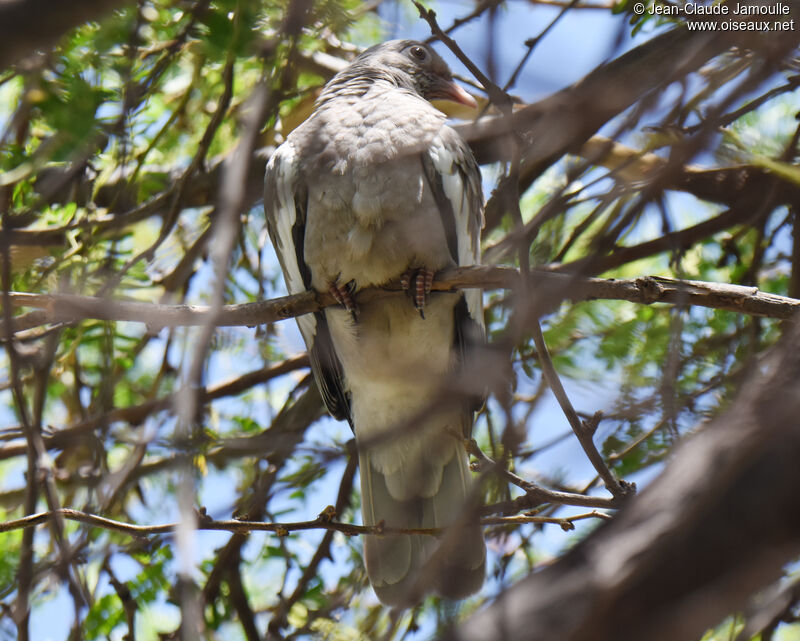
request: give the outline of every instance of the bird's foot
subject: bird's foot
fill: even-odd
[[[401,285],[404,290],[408,292],[412,298],[415,307],[423,319],[425,318],[424,311],[427,300],[432,288],[432,284],[435,272],[424,266],[419,268],[409,268],[401,277]]]
[[[333,298],[350,313],[354,321],[357,321],[358,310],[353,297],[356,285],[354,279],[343,285],[340,285],[338,280],[329,284],[329,291]]]

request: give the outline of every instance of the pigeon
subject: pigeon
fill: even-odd
[[[430,292],[435,273],[443,269],[480,263],[479,233],[483,225],[483,200],[479,168],[468,146],[429,100],[448,100],[475,107],[477,102],[455,82],[445,61],[426,44],[410,40],[392,40],[367,49],[325,85],[309,118],[287,136],[268,161],[264,197],[267,225],[290,295],[310,290],[331,294],[339,304],[297,318],[319,390],[332,417],[350,422],[358,448],[363,524],[387,529],[459,528],[455,535],[438,537],[423,533],[368,534],[364,541],[364,557],[368,578],[379,600],[388,606],[409,607],[431,592],[453,601],[479,591],[485,577],[486,547],[475,513],[477,498],[464,444],[484,399],[481,391],[453,394],[454,375],[485,341],[481,290]],[[357,301],[359,290],[398,281],[406,291]]]

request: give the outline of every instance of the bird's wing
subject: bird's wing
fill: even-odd
[[[282,268],[289,294],[298,294],[310,290],[311,272],[304,258],[305,229],[307,204],[307,188],[301,175],[296,151],[289,141],[279,147],[272,156],[267,166],[265,179],[264,204],[268,231]],[[298,325],[307,347],[313,372],[324,401],[330,413],[339,420],[351,420],[349,394],[345,391],[341,364],[335,352],[324,313],[319,312],[296,317]]]
[[[449,251],[458,266],[476,265],[480,263],[480,234],[484,224],[482,192],[480,170],[468,146],[451,128],[444,127],[422,159],[424,170],[436,200],[446,233]],[[463,291],[463,297],[455,312],[455,336],[456,346],[463,363],[471,347],[485,343],[485,327],[483,314],[482,289],[468,289]],[[477,397],[473,409],[479,409],[484,399]]]
[[[460,266],[477,265],[480,261],[480,233],[483,226],[483,201],[479,168],[470,150],[452,129],[445,127],[423,157],[423,166],[441,214],[446,232],[449,249],[456,264]],[[483,314],[480,290],[467,290],[465,295],[470,317],[483,328]]]

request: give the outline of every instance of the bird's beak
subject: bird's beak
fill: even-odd
[[[452,101],[472,108],[477,108],[478,104],[476,100],[459,85],[453,81],[441,78],[431,89],[427,97],[430,99],[439,99]]]

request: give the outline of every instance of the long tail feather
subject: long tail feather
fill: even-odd
[[[485,572],[485,546],[479,525],[468,524],[454,536],[444,536],[440,543],[434,536],[418,534],[368,535],[365,540],[365,560],[369,578],[380,600],[387,605],[408,606],[418,601],[424,593],[433,589],[446,598],[459,599],[475,592],[482,585]],[[382,521],[386,526],[406,529],[460,527],[470,494],[471,483],[465,454],[460,445],[454,443],[458,450],[442,470],[438,491],[430,497],[419,496],[406,500],[397,500],[388,489],[385,477],[371,464],[369,451],[360,453],[363,521],[367,525],[376,525]]]

